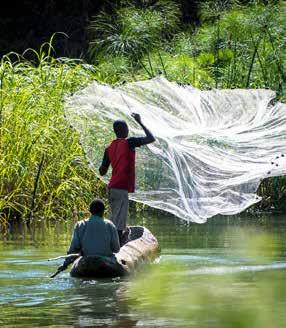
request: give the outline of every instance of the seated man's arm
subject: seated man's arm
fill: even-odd
[[[143,129],[146,136],[144,137],[136,138],[129,138],[134,140],[134,141],[131,141],[131,145],[129,145],[131,149],[132,148],[138,147],[140,146],[149,144],[155,141],[155,137],[153,135],[142,122],[141,119],[140,115],[136,113],[133,113],[132,116],[135,120],[142,128]],[[135,140],[133,139],[137,139]],[[132,144],[133,142],[133,146]]]
[[[111,221],[110,224],[111,230],[110,228],[111,234],[111,249],[113,253],[115,253],[119,252],[120,249],[120,245],[119,238],[117,230],[115,226]]]
[[[101,166],[100,165],[99,172],[101,176],[102,176],[106,174],[108,170],[110,163],[110,161],[108,155],[107,149],[105,149],[104,155]]]
[[[67,253],[67,254],[71,254],[78,253],[81,251],[81,247],[79,235],[79,227],[77,223],[76,222],[74,229],[73,235],[69,249]]]

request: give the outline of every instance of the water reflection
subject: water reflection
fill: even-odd
[[[92,280],[86,280],[72,279],[73,288],[73,296],[70,297],[69,305],[71,314],[74,318],[74,323],[82,327],[136,327],[137,320],[132,319],[129,310],[129,306],[125,298],[125,292],[127,288],[127,282],[119,280],[98,280],[100,281]]]

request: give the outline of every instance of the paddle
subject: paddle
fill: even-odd
[[[58,268],[56,272],[50,276],[50,278],[54,278],[55,277],[61,272],[67,269],[69,265],[73,263],[77,258],[81,256],[80,254],[68,254],[70,255],[60,256],[55,258],[49,259],[47,260],[50,261],[55,260],[63,258],[65,259],[63,264],[60,266]]]

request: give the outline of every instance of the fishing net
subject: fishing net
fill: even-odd
[[[281,103],[271,104],[271,100],[276,96],[272,90],[245,90],[241,89],[204,91],[170,82],[160,76],[151,80],[129,83],[115,88],[94,83],[67,99],[65,113],[70,124],[79,131],[81,142],[90,165],[97,174],[105,148],[114,138],[112,124],[115,119],[124,119],[129,124],[130,136],[144,136],[143,131],[130,115],[133,111],[139,113],[143,122],[152,132],[156,138],[156,142],[137,149],[136,176],[136,192],[130,195],[131,199],[168,212],[188,221],[203,223],[209,218],[217,214],[229,215],[238,213],[260,200],[256,193],[258,187],[263,178],[286,174],[286,105]],[[101,179],[108,183],[110,173]]]

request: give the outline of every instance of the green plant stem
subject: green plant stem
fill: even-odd
[[[268,81],[266,72],[262,63],[262,61],[260,57],[259,51],[257,51],[257,58],[260,65],[263,78],[266,88],[268,85]]]
[[[281,60],[277,54],[276,48],[275,46],[273,37],[269,30],[270,29],[266,27],[266,32],[269,38],[271,45],[271,46],[273,50],[273,54],[275,58],[275,60],[277,67],[278,71],[283,82],[286,82],[286,74],[284,72],[284,68]]]
[[[236,82],[235,79],[236,69],[237,53],[237,42],[235,39],[234,43],[233,52],[233,58],[231,66],[231,70],[229,78],[228,87],[232,87],[235,86]]]
[[[219,62],[219,50],[220,32],[220,15],[218,15],[217,21],[216,38],[216,50],[215,55],[216,53],[215,68],[215,88],[218,88],[218,84]]]
[[[45,157],[45,155],[43,154],[39,165],[38,168],[36,177],[34,182],[34,186],[32,195],[32,199],[30,208],[29,221],[32,219],[33,215],[33,213],[35,205],[35,201],[37,193],[38,185],[42,170]]]
[[[159,58],[164,74],[164,75],[167,79],[168,78],[164,62],[163,61],[162,57],[159,51],[158,54]]]
[[[251,75],[254,65],[255,60],[259,46],[265,32],[265,29],[263,29],[260,33],[260,34],[255,44],[254,43],[254,48],[253,53],[251,59],[251,60],[248,71],[246,83],[245,87],[248,88],[249,88],[250,84],[250,81]]]
[[[153,78],[155,76],[152,64],[149,52],[147,55],[147,57],[149,65],[152,75]]]
[[[151,72],[147,69],[146,65],[143,65],[145,64],[141,61],[142,60],[138,58],[138,60],[137,58],[138,62],[141,66],[146,72],[151,79],[153,76]]]

